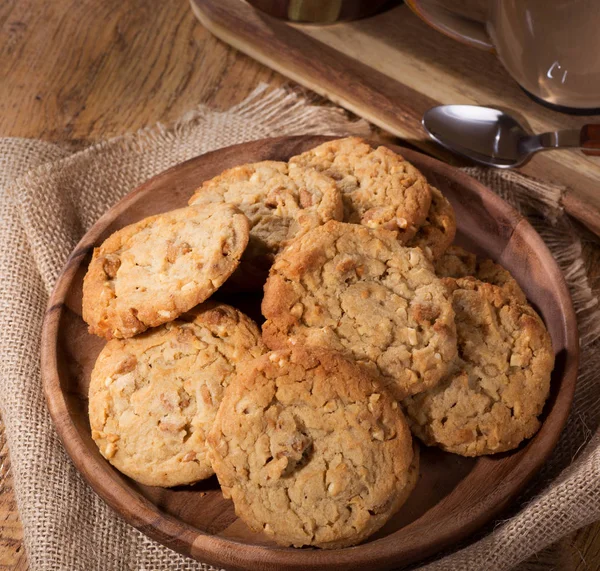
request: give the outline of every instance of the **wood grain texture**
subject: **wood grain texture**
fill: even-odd
[[[101,2],[66,0],[45,3],[40,0],[10,0],[0,5],[0,63],[0,94],[0,135],[44,138],[48,140],[96,140],[131,132],[159,121],[174,121],[198,104],[205,103],[222,110],[240,102],[261,80],[277,86],[285,80],[248,58],[238,55],[197,24],[186,1],[150,2],[143,0],[105,0]]]
[[[57,142],[99,140],[133,131],[160,121],[167,123],[200,103],[223,109],[242,100],[261,80],[276,88],[287,81],[283,77],[216,39],[196,21],[185,0],[151,3],[146,0],[56,0],[50,3],[39,0],[3,0],[0,8],[0,136],[34,137]],[[600,522],[566,538],[519,566],[519,571],[537,571],[541,560],[545,561],[544,570],[579,571],[600,569]],[[26,562],[10,473],[3,470],[0,474],[0,569],[26,569]],[[600,295],[600,244],[593,236],[587,236],[583,254],[596,292]],[[422,25],[421,32],[426,43],[439,38],[442,52],[450,43]],[[153,70],[157,57],[149,58],[146,54],[156,54],[157,45],[163,46],[162,65]],[[479,0],[465,0],[467,14],[480,4]],[[7,466],[6,445],[0,457],[3,466]],[[392,136],[384,131],[383,135],[391,141]]]
[[[525,219],[493,193],[457,169],[414,151],[393,147],[423,172],[429,181],[446,195],[456,211],[459,243],[480,254],[490,257],[509,269],[546,322],[556,356],[549,399],[544,410],[543,426],[532,439],[513,452],[475,459],[459,457],[436,449],[423,449],[419,484],[403,509],[382,529],[361,545],[345,550],[301,550],[278,548],[261,535],[249,531],[235,516],[231,502],[224,500],[213,477],[190,488],[168,490],[142,486],[119,474],[101,457],[90,433],[86,402],[91,370],[104,341],[87,333],[87,328],[80,316],[82,282],[92,250],[116,230],[150,215],[181,207],[199,184],[233,165],[264,160],[284,160],[321,143],[327,138],[310,136],[270,139],[233,146],[192,159],[148,181],[109,210],[81,240],[67,263],[52,294],[42,334],[42,374],[44,391],[55,426],[71,459],[97,493],[132,524],[176,550],[227,569],[298,570],[346,569],[389,569],[427,557],[467,537],[502,510],[538,470],[553,449],[570,409],[577,374],[578,346],[575,316],[564,278],[545,244]],[[225,302],[236,305],[242,295],[238,294]]]
[[[556,112],[534,103],[509,76],[494,55],[458,43],[432,30],[404,5],[364,20],[327,26],[292,25],[262,14],[238,0],[191,0],[195,13],[203,24],[220,38],[252,57],[426,151],[444,158],[439,147],[429,141],[420,124],[423,113],[432,106],[442,104],[482,104],[508,110],[536,133],[579,127],[584,123],[594,123],[594,117],[574,117]],[[600,236],[600,158],[586,156],[578,151],[561,150],[537,154],[519,170],[534,177],[563,185],[594,213],[580,220]],[[577,209],[569,212],[576,217],[582,213]],[[567,211],[571,203],[565,202]]]
[[[25,551],[23,547],[23,530],[19,520],[13,489],[13,481],[10,469],[10,462],[8,449],[5,436],[4,426],[0,418],[0,571],[21,571],[27,569],[27,561]]]

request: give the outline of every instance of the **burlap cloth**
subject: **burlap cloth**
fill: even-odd
[[[1,408],[14,471],[14,487],[25,532],[25,543],[32,570],[188,570],[209,568],[168,550],[123,522],[86,485],[64,452],[54,430],[42,396],[39,360],[40,331],[48,296],[64,262],[80,237],[105,210],[143,181],[177,163],[213,149],[240,142],[284,134],[368,132],[366,123],[351,121],[339,110],[311,105],[299,95],[278,90],[269,94],[261,87],[246,102],[222,114],[203,108],[193,111],[171,128],[157,126],[130,136],[114,139],[79,151],[33,140],[0,139],[0,186],[3,194],[0,227],[0,269],[2,277],[0,319],[0,380]],[[484,569],[508,569],[568,533],[600,518],[600,403],[597,347],[600,328],[597,300],[590,289],[581,256],[581,244],[560,208],[561,189],[538,184],[516,175],[475,169],[470,172],[528,216],[554,253],[567,278],[578,313],[582,347],[582,363],[573,410],[560,442],[547,465],[502,522],[496,522],[456,551],[425,565],[427,570]]]

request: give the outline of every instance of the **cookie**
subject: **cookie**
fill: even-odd
[[[451,245],[443,255],[434,262],[435,274],[442,278],[448,277],[455,278],[474,276],[477,268],[477,259],[476,255],[466,250],[459,246]]]
[[[430,260],[437,260],[443,255],[453,242],[456,232],[456,222],[454,210],[451,204],[437,188],[430,186],[432,199],[430,208],[426,219],[413,238],[407,242],[407,246],[412,247],[420,247]]]
[[[83,283],[83,318],[89,324],[89,332],[107,338],[127,338],[174,319],[206,299],[221,286],[237,266],[248,241],[249,227],[247,218],[236,208],[221,204],[188,207],[149,217],[115,232],[99,248],[95,248],[93,257]]]
[[[459,353],[456,371],[434,388],[405,400],[403,404],[413,431],[425,444],[438,446],[444,450],[465,456],[476,456],[501,452],[516,448],[523,440],[531,437],[540,427],[539,417],[549,393],[551,372],[553,368],[554,358],[550,337],[541,319],[529,305],[518,303],[501,288],[472,278],[446,278],[446,282],[452,293],[452,301],[456,316]]]
[[[89,394],[89,412],[92,435],[104,457],[123,473],[142,484],[165,487],[192,483],[212,475],[213,471],[207,456],[205,440],[217,413],[225,388],[241,363],[265,352],[257,326],[243,314],[228,305],[206,302],[183,317],[132,339],[109,341],[99,356],[92,373]]]
[[[456,354],[456,335],[453,312],[448,292],[434,273],[431,264],[419,248],[404,248],[396,238],[396,232],[372,230],[360,225],[330,222],[297,239],[277,257],[265,287],[262,311],[267,320],[263,325],[263,338],[271,349],[288,347],[296,343],[316,347],[324,347],[344,352],[382,377],[382,381],[399,399],[433,386],[448,373]]]
[[[511,297],[520,303],[526,303],[527,301],[525,294],[508,270],[488,259],[480,260],[473,254],[458,246],[451,246],[435,263],[435,270],[437,275],[441,277],[461,278],[471,276],[477,278],[478,280],[496,285],[500,287]]]
[[[290,159],[290,172],[297,170],[315,169],[333,179],[341,193],[344,207],[344,222],[364,225],[372,229],[379,228],[397,231],[399,240],[404,243],[414,236],[420,226],[425,222],[431,202],[431,192],[424,176],[412,165],[401,156],[383,146],[374,149],[362,139],[354,137],[330,141]]]
[[[203,184],[190,199],[189,204],[227,203],[238,207],[250,220],[250,239],[238,272],[232,278],[239,289],[262,288],[275,254],[300,232],[316,227],[332,219],[340,220],[343,214],[341,196],[333,180],[313,170],[297,169],[290,171],[286,162],[265,161],[232,168]]]
[[[229,385],[208,440],[211,459],[224,496],[232,499],[238,516],[253,530],[263,532],[281,545],[338,548],[357,544],[381,527],[401,506],[416,483],[418,472],[418,458],[414,453],[409,429],[396,401],[379,387],[375,378],[339,354],[322,350],[296,348],[271,352],[247,364]]]
[[[508,270],[488,259],[478,261],[476,273],[473,275],[481,281],[489,283],[498,286],[513,300],[523,304],[527,303],[526,295]]]

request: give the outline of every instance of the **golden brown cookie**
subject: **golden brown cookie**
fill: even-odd
[[[452,292],[452,301],[456,316],[459,352],[456,371],[434,388],[404,400],[403,405],[414,433],[427,445],[435,445],[447,451],[467,456],[476,456],[501,452],[513,449],[536,432],[540,425],[539,417],[549,393],[550,379],[554,358],[550,337],[541,319],[529,305],[518,303],[499,287],[470,278],[447,278],[445,281]]]
[[[513,300],[523,304],[527,303],[526,295],[508,270],[488,259],[478,261],[476,273],[473,275],[481,281],[489,283],[498,286]]]
[[[174,319],[206,299],[221,286],[237,266],[248,241],[249,227],[247,218],[237,209],[228,205],[217,204],[183,208],[144,219],[112,234],[94,253],[83,283],[83,318],[88,323],[90,332],[108,338],[127,338]]]
[[[436,274],[440,277],[462,278],[472,276],[480,280],[500,287],[511,297],[516,301],[523,303],[527,302],[525,294],[508,270],[488,259],[480,260],[473,254],[458,246],[452,246],[434,263]]]
[[[267,320],[263,327],[263,338],[271,349],[288,347],[296,343],[313,347],[325,347],[346,353],[381,376],[383,382],[399,399],[433,386],[448,373],[456,354],[456,336],[453,312],[446,289],[434,273],[431,264],[419,248],[404,248],[398,241],[394,232],[369,229],[360,225],[330,222],[301,236],[277,257],[265,287],[262,311]]]
[[[92,373],[89,394],[89,411],[92,436],[104,457],[123,473],[143,484],[165,487],[191,483],[211,476],[213,471],[206,455],[205,437],[212,426],[226,386],[242,362],[266,352],[256,324],[237,310],[226,305],[206,302],[175,321],[131,339],[109,341],[99,356]]]
[[[308,350],[297,348],[271,352],[247,364],[229,385],[208,440],[211,459],[225,497],[233,500],[237,515],[254,530],[263,532],[282,545],[340,548],[358,543],[380,528],[402,505],[415,485],[418,474],[418,458],[413,452],[410,432],[395,400],[380,388],[375,378],[339,354],[321,350]]]
[[[434,262],[435,274],[442,278],[448,277],[457,278],[471,276],[475,274],[477,266],[477,259],[476,255],[459,246],[451,245],[443,255]]]
[[[297,170],[315,169],[333,179],[342,195],[344,210],[343,222],[362,224],[370,228],[379,228],[397,231],[399,240],[404,243],[414,236],[418,228],[425,222],[431,202],[431,192],[424,176],[412,165],[401,156],[383,146],[374,149],[362,139],[353,137],[330,141],[290,159],[290,172]]]
[[[420,247],[431,261],[439,259],[450,246],[454,239],[456,231],[456,223],[454,209],[450,203],[438,189],[430,185],[432,199],[430,208],[426,219],[413,238],[407,242],[407,246],[412,247]]]
[[[189,204],[203,204],[226,203],[238,207],[250,220],[250,239],[238,272],[231,278],[239,289],[262,288],[275,254],[300,232],[316,227],[332,219],[341,220],[343,213],[341,196],[333,180],[313,170],[297,169],[290,171],[286,162],[264,161],[231,168],[203,184],[190,199]]]

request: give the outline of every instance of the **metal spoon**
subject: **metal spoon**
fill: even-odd
[[[429,109],[423,116],[422,123],[431,138],[450,150],[483,164],[499,168],[513,168],[521,165],[534,153],[544,150],[562,148],[578,148],[588,155],[600,155],[600,125],[585,125],[580,129],[556,131],[532,136],[511,116],[497,109],[470,105],[443,105]]]

